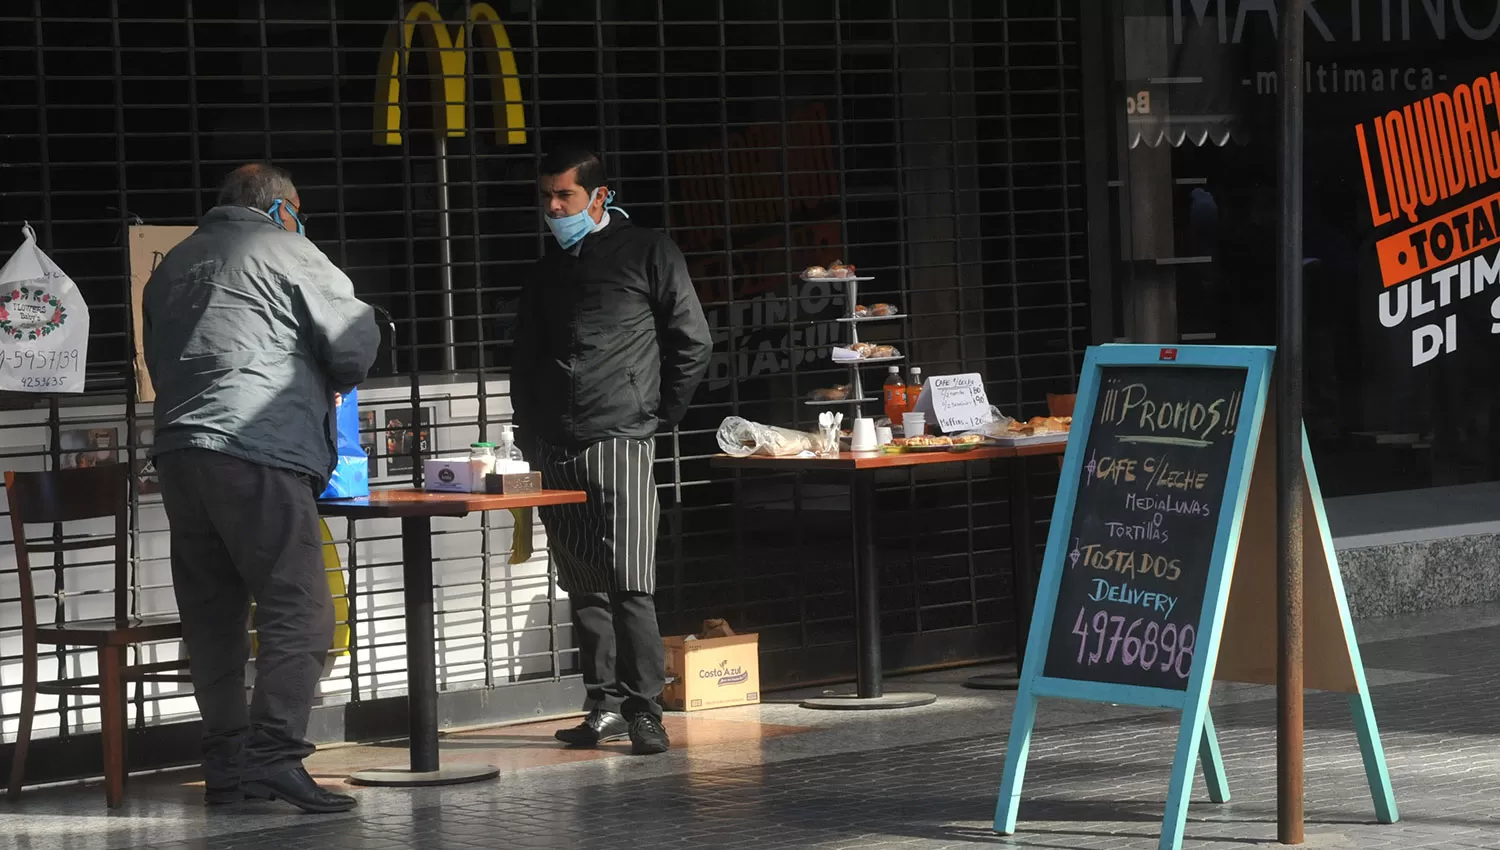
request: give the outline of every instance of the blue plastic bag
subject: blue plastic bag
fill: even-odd
[[[369,461],[360,439],[360,422],[357,389],[353,389],[342,396],[336,408],[336,448],[337,462],[328,486],[319,498],[326,499],[344,499],[368,496],[370,492],[369,479]]]

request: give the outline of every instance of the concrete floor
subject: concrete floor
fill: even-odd
[[[562,750],[550,740],[557,723],[469,731],[444,736],[444,761],[479,760],[502,768],[498,781],[439,789],[351,789],[361,806],[347,815],[305,816],[278,804],[254,803],[209,810],[201,805],[201,783],[191,770],[132,778],[125,807],[109,812],[97,783],[29,790],[18,805],[0,803],[0,848],[206,848],[611,847],[703,846],[853,848],[1027,847],[1066,848],[1155,848],[1176,732],[1175,717],[1159,711],[1049,700],[1040,709],[1016,836],[1001,838],[990,827],[1014,693],[963,689],[961,682],[979,669],[892,680],[887,690],[926,690],[941,697],[932,706],[891,712],[839,713],[801,710],[794,694],[773,695],[775,703],[668,717],[675,749],[662,757],[634,758],[623,744],[585,752]],[[1308,700],[1307,777],[1308,846],[1327,848],[1500,847],[1500,635],[1500,605],[1362,623],[1358,628],[1403,819],[1393,826],[1376,825],[1344,699],[1314,694]],[[1197,779],[1184,847],[1241,848],[1275,840],[1275,709],[1271,690],[1252,686],[1220,686],[1214,701],[1233,799],[1214,806]],[[308,764],[320,781],[337,786],[351,769],[404,762],[403,744],[322,749]]]

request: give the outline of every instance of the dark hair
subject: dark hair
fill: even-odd
[[[555,176],[565,174],[576,167],[576,182],[587,191],[591,192],[607,182],[605,167],[599,154],[585,147],[568,145],[561,145],[544,152],[539,169],[539,176]]]
[[[226,177],[220,189],[217,204],[227,206],[247,206],[262,210],[268,210],[278,199],[289,199],[296,195],[296,189],[289,174],[285,170],[266,163],[250,163],[237,168]]]

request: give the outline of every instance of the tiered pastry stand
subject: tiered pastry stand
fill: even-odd
[[[804,403],[811,406],[862,405],[884,401],[881,395],[865,396],[861,370],[867,367],[882,366],[905,361],[904,354],[891,357],[862,359],[836,362],[848,366],[851,372],[850,392],[847,398],[838,400],[809,400]],[[847,345],[851,347],[859,343],[858,327],[861,323],[892,321],[904,318],[904,314],[899,313],[891,315],[859,317],[853,314],[858,301],[858,283],[874,280],[874,277],[844,277],[809,278],[802,276],[803,280],[825,280],[844,284],[847,298],[847,312],[845,316],[839,317],[837,321],[848,326],[849,339]]]

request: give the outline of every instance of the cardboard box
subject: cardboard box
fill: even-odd
[[[472,477],[472,468],[468,457],[444,459],[428,459],[423,462],[423,488],[430,491],[457,492],[468,492],[483,491],[484,486],[481,480],[476,487]]]
[[[727,637],[703,639],[688,639],[684,636],[664,638],[668,682],[663,693],[662,701],[665,708],[689,712],[738,705],[759,704],[760,697],[758,634],[746,634]]]
[[[424,461],[424,489],[432,491],[477,493],[494,492],[526,493],[541,489],[540,474],[530,472],[528,463],[521,461],[501,461],[496,464],[496,470],[506,479],[520,479],[512,490],[489,490],[487,479],[502,477],[494,475],[474,476],[474,468],[468,457],[459,458],[431,459]],[[529,484],[536,484],[533,489],[524,489]]]

